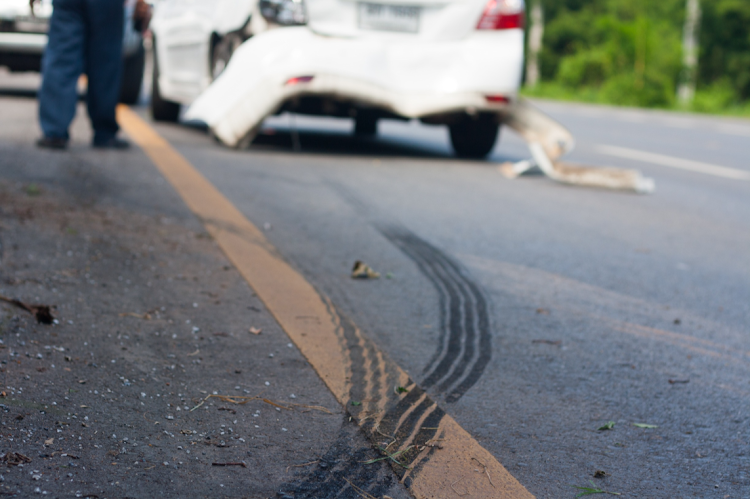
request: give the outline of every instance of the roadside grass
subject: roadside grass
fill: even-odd
[[[697,91],[692,106],[684,108],[676,104],[668,106],[661,106],[649,107],[655,109],[669,110],[699,114],[746,118],[750,119],[750,102],[736,102],[728,94],[725,89],[718,87]],[[520,92],[524,97],[538,98],[563,101],[599,104],[627,107],[634,107],[629,104],[621,104],[608,99],[605,93],[594,87],[584,87],[575,89],[553,82],[541,82],[534,87],[523,87]]]

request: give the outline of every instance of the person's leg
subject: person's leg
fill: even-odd
[[[68,127],[75,116],[77,101],[77,82],[83,71],[86,31],[83,4],[83,0],[55,0],[53,13],[50,21],[47,46],[44,53],[42,63],[42,83],[39,93],[39,120],[45,138],[68,140]]]
[[[115,116],[115,109],[119,98],[122,67],[122,50],[124,15],[123,0],[85,0],[87,4],[89,34],[87,52],[88,92],[87,97],[88,111],[94,131],[94,145],[104,145],[111,144],[119,128]]]

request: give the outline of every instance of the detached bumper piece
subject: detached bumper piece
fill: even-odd
[[[646,177],[636,170],[608,167],[604,168],[570,164],[558,161],[560,157],[572,151],[575,145],[575,141],[571,133],[564,127],[534,107],[526,100],[520,98],[515,100],[512,107],[503,115],[503,122],[522,136],[529,146],[532,158],[516,163],[503,163],[498,169],[505,177],[513,179],[536,166],[549,178],[562,183],[581,186],[633,191],[639,193],[652,193],[655,189],[655,183],[653,179]]]

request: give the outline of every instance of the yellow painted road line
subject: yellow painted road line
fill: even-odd
[[[732,179],[750,181],[750,171],[743,170],[701,162],[633,149],[608,145],[601,145],[596,147],[597,152],[612,156],[644,162],[678,169]]]
[[[411,381],[406,373],[381,351],[322,295],[282,258],[257,227],[253,224],[174,148],[133,111],[121,105],[118,109],[118,121],[126,133],[142,149],[171,184],[249,284],[339,401],[360,426],[376,447],[384,434],[394,436],[400,442],[410,442],[411,447],[396,457],[401,464],[391,463],[396,474],[417,499],[437,499],[463,496],[476,498],[529,499],[534,498],[497,460]],[[352,400],[363,401],[358,407],[350,404]]]

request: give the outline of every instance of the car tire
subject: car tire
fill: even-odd
[[[367,115],[362,115],[355,118],[354,122],[354,134],[357,136],[375,136],[377,133],[377,127],[378,119],[375,117]]]
[[[489,114],[485,114],[474,117],[468,116],[463,117],[460,121],[449,125],[451,143],[455,152],[458,157],[470,159],[480,159],[484,158],[491,152],[495,145],[499,135],[499,125],[496,121],[496,116]]]
[[[124,58],[123,64],[119,102],[130,105],[136,104],[140,96],[142,86],[145,67],[145,49],[141,43],[138,50],[133,54]]]
[[[151,111],[154,121],[174,122],[178,122],[180,111],[180,104],[175,102],[169,101],[162,97],[159,86],[159,67],[155,40],[154,38],[153,49],[153,65],[152,82]]]

